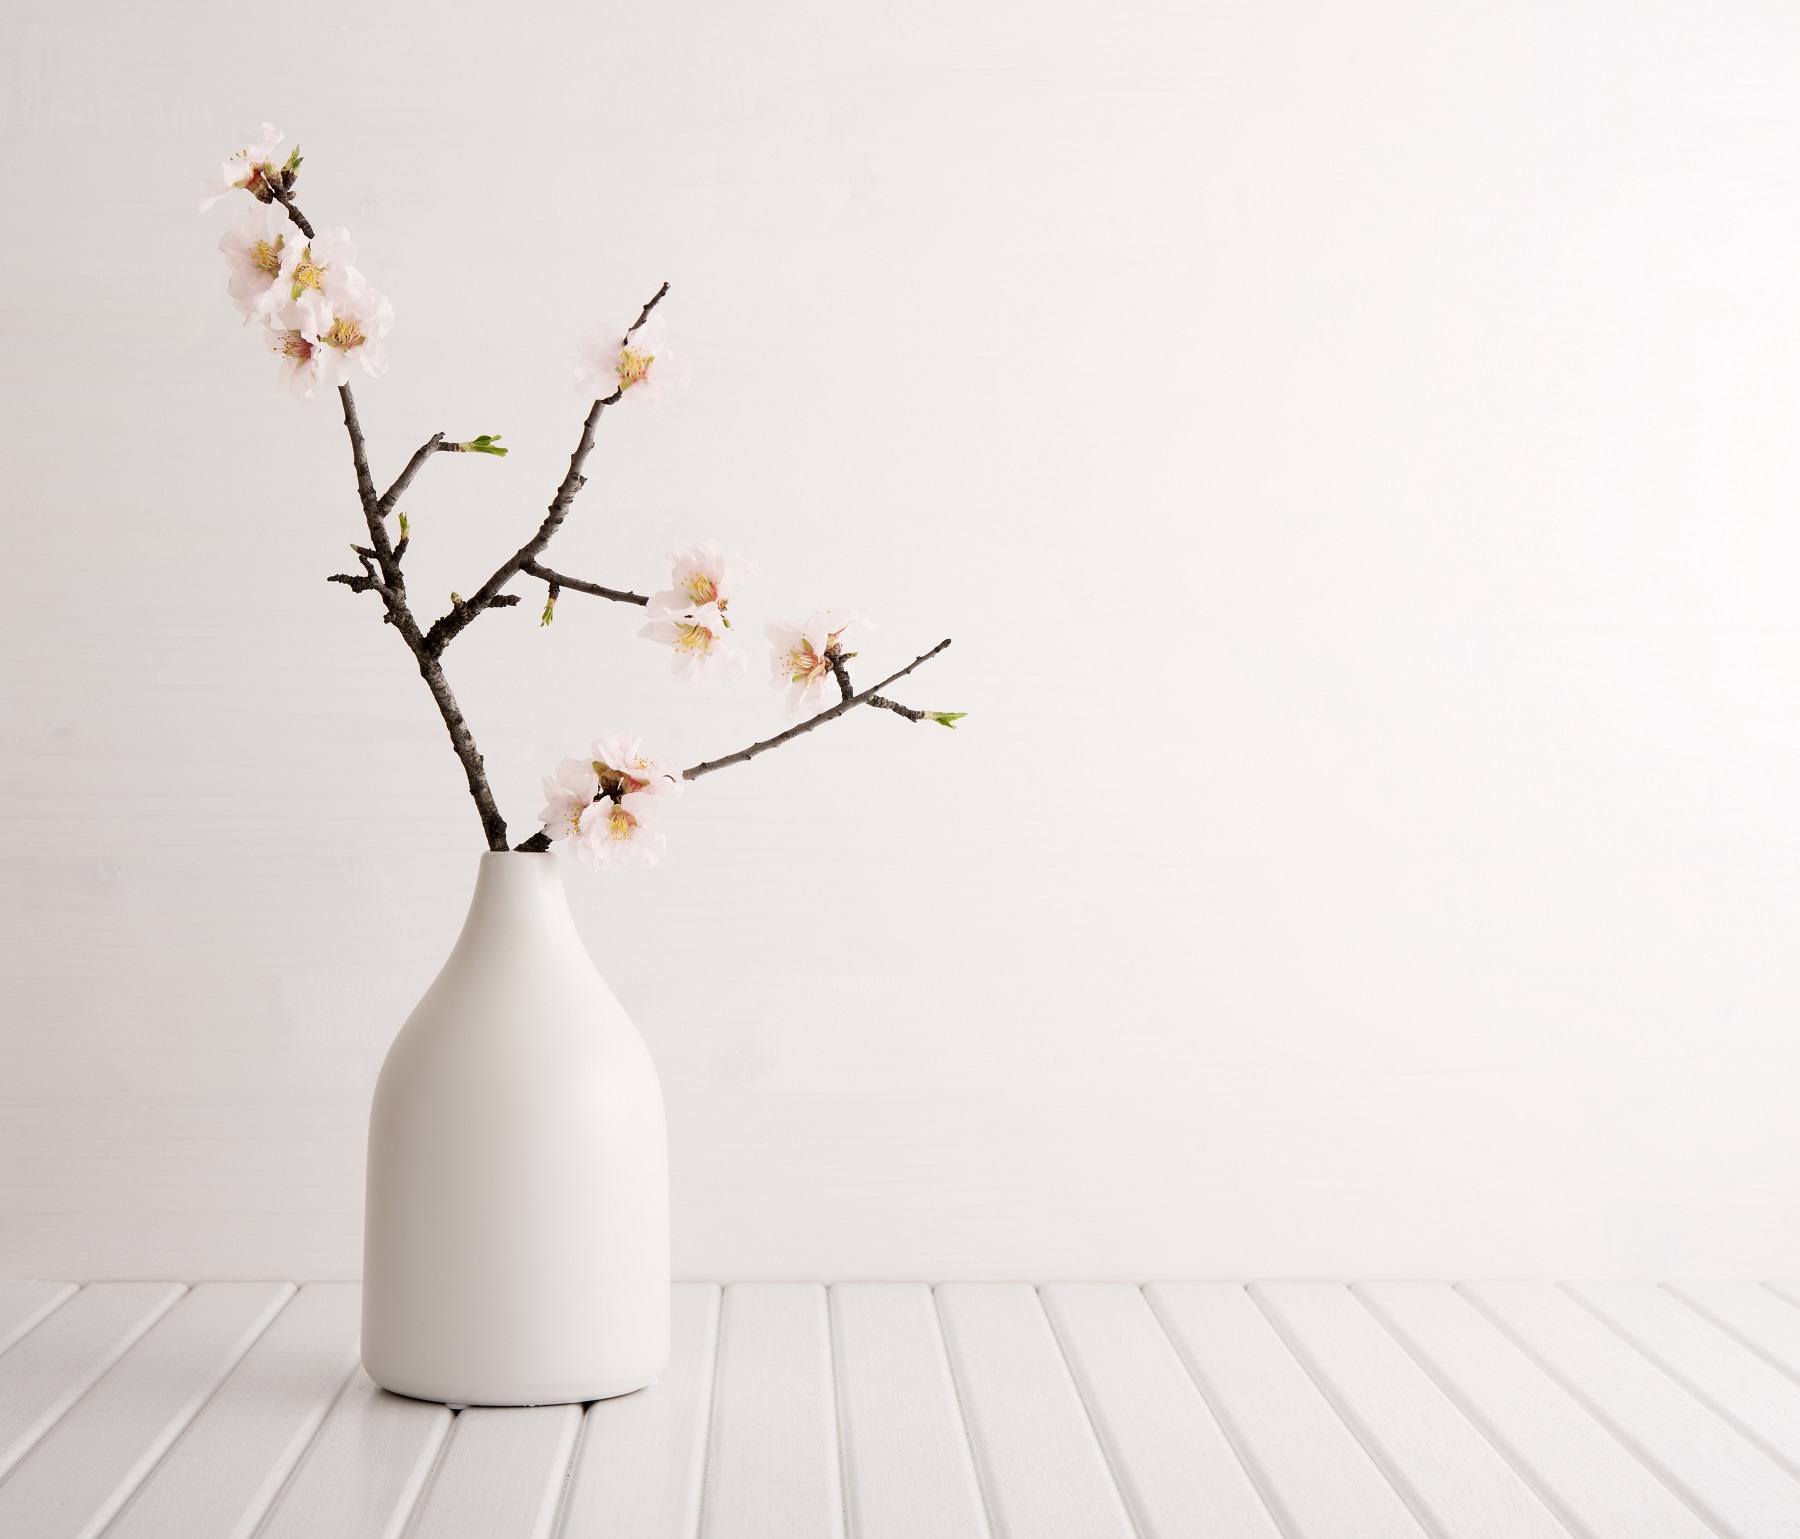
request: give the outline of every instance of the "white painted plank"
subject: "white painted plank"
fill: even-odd
[[[1765,1361],[1655,1284],[1643,1280],[1565,1283],[1565,1290],[1793,1475],[1800,1474],[1800,1388]]]
[[[635,1393],[592,1404],[587,1410],[559,1539],[694,1539],[698,1529],[708,1426],[712,1409],[721,1290],[711,1283],[682,1283],[672,1289],[672,1356],[657,1384]]]
[[[1800,1308],[1800,1280],[1774,1280],[1764,1284],[1768,1289],[1792,1305]]]
[[[1175,1349],[1137,1288],[1128,1284],[1050,1284],[1039,1291],[1139,1533],[1146,1539],[1189,1539],[1193,1535],[1215,1533],[1238,1539],[1280,1539],[1279,1530]]]
[[[1241,1286],[1228,1283],[1156,1283],[1145,1292],[1288,1539],[1418,1539],[1422,1531],[1415,1518]]]
[[[1342,1284],[1327,1282],[1252,1284],[1249,1295],[1274,1322],[1290,1348],[1425,1527],[1441,1539],[1568,1539],[1567,1530],[1512,1468],[1410,1356]]]
[[[848,1522],[853,1539],[983,1539],[989,1534],[980,1488],[930,1289],[922,1284],[850,1283],[833,1286],[830,1299]]]
[[[0,1533],[11,1539],[90,1539],[108,1524],[138,1484],[173,1443],[295,1291],[291,1283],[201,1283],[179,1299],[41,1439],[0,1488]]]
[[[701,1526],[706,1539],[836,1539],[844,1533],[826,1295],[817,1284],[743,1283],[725,1290],[718,1343],[719,1364]]]
[[[0,1354],[6,1350],[78,1290],[74,1283],[30,1280],[0,1279]]]
[[[1800,1383],[1800,1310],[1764,1287],[1748,1282],[1718,1281],[1687,1281],[1664,1284],[1679,1298],[1794,1380]]]
[[[1446,1284],[1434,1282],[1360,1283],[1352,1290],[1457,1404],[1488,1440],[1508,1458],[1570,1530],[1586,1539],[1714,1539],[1713,1531],[1502,1332]]]
[[[939,1286],[937,1300],[950,1358],[996,1539],[1129,1539],[1133,1527],[1036,1291],[1026,1284],[962,1283]]]
[[[1738,1539],[1800,1539],[1800,1486],[1726,1423],[1561,1290],[1541,1282],[1464,1283],[1459,1289],[1715,1528]]]
[[[379,1389],[359,1369],[335,1402],[257,1539],[395,1539],[402,1532],[451,1424],[452,1414],[443,1406],[396,1396]]]
[[[471,1408],[459,1413],[407,1539],[547,1539],[562,1497],[582,1413],[579,1405]]]
[[[261,1519],[314,1436],[333,1401],[357,1365],[360,1288],[352,1283],[309,1284],[282,1310],[130,1500],[106,1539],[245,1539]]]
[[[187,1290],[177,1283],[96,1283],[82,1289],[0,1357],[0,1477],[10,1470],[49,1429]]]

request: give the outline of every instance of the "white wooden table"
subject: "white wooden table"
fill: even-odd
[[[679,1284],[674,1357],[656,1388],[588,1407],[451,1411],[378,1392],[356,1366],[357,1290],[353,1284],[0,1282],[0,1535],[7,1539],[365,1539],[589,1539],[824,1539],[1189,1539],[1398,1539],[1800,1537],[1800,1284],[1325,1283],[989,1284]]]

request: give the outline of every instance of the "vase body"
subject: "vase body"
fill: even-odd
[[[376,1085],[368,1135],[361,1359],[372,1380],[395,1393],[457,1405],[527,1405],[587,1401],[623,1394],[656,1380],[669,1350],[669,1268],[666,1130],[658,1080],[643,1041],[592,965],[569,912],[557,859],[553,854],[484,854],[471,907],[454,950],[391,1046]]]

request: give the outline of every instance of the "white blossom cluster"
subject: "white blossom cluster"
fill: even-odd
[[[311,400],[319,387],[336,388],[358,364],[370,376],[379,376],[388,367],[384,340],[394,321],[391,304],[354,265],[355,249],[345,228],[325,228],[309,240],[278,201],[268,200],[268,189],[279,174],[271,156],[284,136],[267,123],[263,140],[236,153],[224,166],[223,183],[210,183],[215,195],[203,208],[238,187],[258,198],[218,243],[229,267],[228,291],[245,320],[257,319],[278,362],[280,379],[298,396]]]
[[[309,238],[285,204],[300,160],[297,149],[279,166],[273,157],[284,135],[264,123],[264,137],[229,157],[202,210],[238,189],[256,200],[218,244],[229,265],[228,291],[242,316],[261,322],[288,388],[304,399],[343,383],[358,363],[371,376],[386,371],[385,338],[393,323],[392,307],[354,265],[355,250],[347,230],[328,226]],[[643,754],[636,733],[617,732],[594,741],[586,758],[567,758],[543,783],[547,803],[540,814],[547,836],[592,870],[614,870],[638,861],[655,865],[667,844],[658,826],[660,801],[682,789],[682,775]],[[706,541],[670,555],[670,586],[650,597],[640,637],[671,647],[673,676],[691,683],[736,679],[746,667],[746,654],[732,643],[731,601],[738,584],[758,575],[756,564]],[[577,337],[576,389],[589,400],[654,404],[670,387],[688,382],[685,367],[666,342],[659,317],[645,315],[632,327],[597,324]],[[771,687],[784,692],[789,720],[826,710],[837,684],[837,667],[847,657],[842,640],[857,616],[821,610],[801,622],[769,622]],[[961,713],[929,713],[944,725],[951,726]],[[554,587],[543,623],[554,613]]]
[[[565,759],[554,776],[543,781],[548,802],[541,815],[548,836],[593,869],[617,869],[637,858],[654,865],[666,846],[655,819],[655,799],[680,785],[679,777],[641,754],[637,734],[619,733],[596,742],[590,760]],[[695,683],[709,677],[730,680],[742,673],[746,655],[728,643],[730,597],[737,583],[758,573],[755,563],[721,551],[714,542],[704,542],[671,555],[671,586],[649,598],[649,618],[639,636],[672,647],[674,676]],[[832,655],[841,655],[841,638],[856,619],[851,615],[822,610],[801,623],[771,622],[764,631],[771,644],[771,686],[785,691],[789,719],[819,711],[835,683]]]

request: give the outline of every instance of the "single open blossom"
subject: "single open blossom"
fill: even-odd
[[[599,792],[598,778],[588,764],[578,759],[566,758],[553,777],[545,777],[542,784],[548,802],[538,815],[551,841],[573,839],[582,834],[584,818]]]
[[[666,837],[655,827],[655,800],[649,793],[629,793],[615,800],[603,797],[582,815],[579,835],[570,841],[570,851],[578,861],[593,870],[618,870],[638,859],[653,866],[666,850]]]
[[[578,392],[592,400],[620,394],[623,399],[652,404],[672,386],[688,383],[684,364],[667,346],[660,322],[654,317],[633,332],[604,322],[594,325],[577,339],[578,360],[574,375]]]
[[[296,306],[271,315],[265,314],[266,336],[278,360],[278,381],[299,398],[311,400],[322,378],[321,365],[326,361],[322,345],[306,334],[311,319]]]
[[[737,677],[746,665],[745,653],[726,645],[727,624],[718,607],[711,603],[678,610],[652,610],[650,620],[638,631],[640,637],[671,646],[673,650],[672,671],[676,677],[695,684],[706,676],[728,681]]]
[[[262,139],[236,152],[223,163],[220,180],[207,182],[208,189],[214,195],[200,204],[200,211],[206,211],[232,191],[240,188],[258,195],[276,172],[271,160],[277,145],[286,137],[271,124],[264,122]]]
[[[790,718],[825,707],[834,679],[829,653],[857,617],[827,610],[811,615],[802,625],[781,621],[768,622],[764,632],[771,645],[771,687],[787,690],[786,710]]]
[[[596,777],[600,790],[608,795],[637,794],[656,796],[681,791],[682,785],[679,772],[657,762],[642,753],[638,734],[626,732],[616,732],[597,739],[592,746],[591,774]]]
[[[715,605],[722,620],[729,626],[728,611],[731,595],[737,584],[758,574],[756,564],[741,557],[723,553],[715,542],[705,540],[683,551],[667,554],[672,567],[671,588],[652,595],[649,601],[649,610],[677,612],[710,604]]]
[[[291,308],[309,314],[309,322],[301,327],[317,347],[319,379],[332,389],[345,382],[358,363],[370,377],[380,377],[389,365],[383,340],[393,325],[393,309],[386,297],[367,285],[355,293],[311,304],[290,301]]]
[[[368,282],[354,264],[355,248],[345,227],[328,227],[307,240],[296,230],[289,230],[290,237],[282,250],[280,268],[265,301],[265,308],[284,302],[302,304],[322,316],[321,325],[328,324],[331,307],[366,290]]]
[[[298,231],[289,223],[285,210],[277,204],[252,203],[219,242],[219,250],[225,255],[229,268],[228,291],[245,320],[263,311],[265,298],[275,289],[290,235],[298,239]]]

